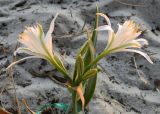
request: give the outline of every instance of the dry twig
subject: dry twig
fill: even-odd
[[[21,110],[18,98],[17,96],[15,84],[13,76],[13,67],[11,67],[8,72],[10,80],[10,83],[11,81],[14,89],[14,91],[15,97],[18,109],[18,114],[21,114]],[[16,61],[16,57],[14,55],[13,58],[12,62],[13,60],[13,62]],[[18,42],[15,48],[15,50],[18,48],[19,44]]]
[[[144,7],[144,4],[132,4],[120,1],[121,0],[113,0],[124,5],[133,6],[140,7]]]

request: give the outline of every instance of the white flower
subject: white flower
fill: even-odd
[[[46,60],[54,66],[58,70],[63,74],[64,78],[68,79],[70,82],[71,78],[69,76],[68,72],[63,63],[59,54],[54,50],[54,53],[52,49],[53,48],[52,41],[52,33],[54,29],[55,21],[58,15],[59,14],[56,14],[50,25],[49,29],[45,37],[42,26],[39,23],[37,26],[31,27],[27,27],[21,35],[20,33],[20,36],[18,40],[20,43],[24,45],[24,46],[18,48],[14,53],[16,55],[18,53],[26,53],[32,56],[26,57],[14,62],[10,64],[7,68],[8,69],[19,62],[25,60],[25,59],[34,58],[41,58]]]
[[[112,53],[124,51],[131,52],[135,52],[140,54],[146,58],[150,63],[153,63],[150,58],[147,54],[141,51],[137,50],[137,48],[141,48],[144,45],[148,45],[148,44],[147,40],[146,40],[142,38],[136,39],[141,33],[141,31],[139,31],[139,26],[136,25],[133,21],[129,20],[130,21],[125,21],[123,25],[118,24],[119,27],[117,32],[115,33],[111,26],[110,20],[109,19],[105,14],[101,13],[97,13],[97,15],[99,15],[105,18],[108,24],[108,25],[101,26],[96,29],[98,31],[104,30],[108,30],[109,32],[107,47],[106,46],[105,52]]]
[[[48,60],[50,62],[56,61],[54,59],[54,54],[52,50],[52,35],[51,35],[54,29],[54,26],[55,20],[58,15],[57,13],[56,15],[52,21],[50,25],[49,29],[45,37],[42,26],[39,24],[35,25],[37,26],[31,27],[27,27],[22,34],[20,34],[18,41],[25,46],[21,47],[19,47],[14,53],[15,56],[18,53],[26,53],[30,55],[32,56],[26,57],[15,62],[14,62],[7,67],[7,69],[14,65],[15,64],[26,59],[31,58],[42,58]]]
[[[18,40],[19,42],[25,46],[26,47],[20,47],[16,50],[14,54],[16,55],[18,53],[27,53],[27,54],[35,56],[41,58],[45,59],[49,59],[53,57],[52,44],[52,38],[51,33],[53,32],[54,28],[54,23],[57,16],[57,14],[54,19],[52,21],[50,25],[50,27],[45,37],[44,34],[42,26],[39,23],[37,26],[31,27],[27,27],[21,35],[20,33],[20,36]]]

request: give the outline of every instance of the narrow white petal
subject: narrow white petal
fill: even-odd
[[[127,48],[141,48],[142,47],[141,43],[137,42],[138,41],[134,40],[127,43],[130,44]]]
[[[45,55],[41,53],[35,52],[34,52],[28,48],[24,47],[20,47],[14,52],[14,56],[16,56],[17,53],[25,53],[33,56],[37,56],[39,58],[44,58],[45,60]]]
[[[16,61],[10,64],[6,69],[8,70],[10,68],[14,65],[20,62],[30,58],[40,58],[36,56],[28,56],[30,57],[26,57]]]
[[[25,53],[30,55],[34,55],[34,53],[32,52],[33,51],[28,48],[23,47],[19,47],[14,53],[14,57],[15,55],[16,57],[17,53]]]
[[[119,30],[120,29],[122,28],[122,25],[118,23]]]
[[[100,16],[104,17],[107,22],[108,25],[111,26],[111,23],[109,19],[105,14],[101,13],[96,13],[96,15],[100,15]]]
[[[109,19],[105,14],[101,13],[97,13],[95,14],[103,17],[104,17],[106,21],[109,26],[108,27],[106,26],[105,28],[105,25],[103,29],[103,27],[99,29],[103,30],[104,28],[108,30],[109,30],[109,36],[108,34],[109,39],[108,37],[108,43],[106,48],[109,48],[111,44],[114,39],[114,34],[115,34],[112,28],[111,27],[111,23]]]
[[[51,22],[50,26],[45,38],[46,47],[47,47],[50,53],[52,53],[52,32],[54,31],[55,21],[58,15],[57,13],[54,18]]]
[[[55,21],[58,15],[58,12],[53,19],[50,24],[50,27],[47,33],[51,34],[53,32],[55,24]]]
[[[45,53],[40,41],[40,37],[42,37],[44,39],[43,35],[43,31],[42,30],[40,34],[40,31],[37,29],[40,29],[40,25],[37,25],[37,28],[33,27],[30,27],[25,30],[25,32],[20,35],[19,42],[26,46],[26,47],[31,48],[29,49],[35,52],[44,53]]]
[[[128,37],[125,41],[128,41],[126,42],[133,40],[135,40],[139,35],[140,37],[141,32],[142,31],[136,33],[132,34],[131,34],[129,35],[129,33],[128,34],[129,36],[126,37]]]
[[[124,49],[120,51],[134,52],[139,54],[146,58],[152,65],[153,63],[149,56],[145,53],[141,51],[132,49]]]
[[[149,44],[147,40],[142,38],[138,38],[140,39],[136,39],[135,41],[139,42],[142,46],[147,45]]]
[[[114,37],[114,32],[112,28],[110,27],[112,26],[106,25],[102,26],[100,26],[95,29],[96,31],[100,31],[107,30],[109,31],[108,36],[108,43],[106,48],[108,48],[109,44],[110,46],[111,41],[113,41]]]
[[[18,39],[19,42],[29,48],[33,51],[37,51],[37,48],[35,48],[36,46],[34,43],[33,38],[35,37],[31,37],[27,34],[29,33],[23,33],[19,36],[21,37]]]
[[[119,24],[118,25],[118,30],[116,34],[116,35],[120,35],[123,31],[122,32],[123,28],[122,30],[123,26]]]
[[[104,26],[100,26],[95,29],[97,31],[101,31],[108,30],[113,32],[113,28],[112,30],[111,26],[107,25],[102,25]]]

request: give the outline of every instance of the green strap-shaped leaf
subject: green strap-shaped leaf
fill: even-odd
[[[84,70],[84,63],[83,59],[81,55],[79,55],[76,60],[76,62],[74,74],[73,80],[76,85],[80,83],[77,82],[81,82],[79,81],[83,78],[82,77]]]
[[[86,90],[84,95],[85,99],[85,105],[86,107],[92,98],[94,94],[95,88],[96,87],[97,75],[95,75],[95,76],[89,79],[87,85],[86,86]]]
[[[55,55],[54,54],[54,58],[50,61],[51,63],[52,64],[56,67],[58,71],[59,71],[63,74],[65,75],[63,75],[65,79],[68,79],[68,81],[71,81],[71,79],[68,74],[68,72],[64,66],[62,61]]]
[[[76,82],[81,82],[79,81],[83,78],[82,77],[84,70],[84,63],[83,59],[81,55],[79,55],[77,59],[77,65],[76,63],[77,67],[76,65],[77,69],[77,77],[78,75]]]
[[[88,41],[86,41],[81,48],[78,55],[79,55],[81,54],[83,57],[86,52],[87,52],[88,46]]]
[[[63,63],[59,57],[55,55],[54,54],[54,58],[56,62],[64,71],[64,72],[68,72],[67,71]]]
[[[94,75],[96,76],[94,76],[88,80],[88,82],[86,86],[86,90],[84,94],[85,100],[85,105],[86,107],[92,98],[95,90],[97,78],[97,74]],[[91,49],[90,51],[89,49],[85,57],[85,67],[90,64],[93,60],[91,60],[92,56],[94,59],[96,56],[95,52],[93,56],[91,53]],[[96,31],[94,30],[92,35],[91,40],[95,49],[96,46],[97,39],[97,35]],[[96,16],[96,19],[94,29],[95,29],[98,27],[98,16]],[[96,65],[93,67],[91,68],[96,68],[97,66]],[[98,12],[98,7],[97,9],[97,14]]]
[[[84,69],[84,62],[82,56],[80,55],[77,60],[78,65],[77,63],[77,69],[79,73],[80,77],[83,73]]]
[[[98,70],[95,68],[96,69],[92,69],[88,70],[84,75],[83,74],[82,81],[86,81],[86,80],[95,76],[96,76]]]

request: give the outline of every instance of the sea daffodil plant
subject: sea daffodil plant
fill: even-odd
[[[125,21],[123,25],[119,25],[118,31],[116,33],[112,28],[111,23],[109,19],[106,15],[102,13],[97,13],[96,15],[96,19],[94,29],[95,29],[92,33],[87,35],[88,39],[80,49],[76,57],[75,67],[72,75],[65,67],[63,62],[60,58],[59,53],[54,50],[53,51],[52,40],[52,35],[51,35],[54,29],[54,25],[57,14],[55,17],[52,22],[51,21],[50,27],[45,37],[44,34],[42,26],[39,23],[37,26],[31,27],[27,27],[24,31],[20,36],[18,40],[20,43],[24,45],[24,46],[18,48],[15,52],[15,54],[18,53],[26,53],[32,56],[26,57],[22,59],[12,63],[8,68],[9,68],[15,64],[25,59],[32,58],[41,58],[46,60],[57,68],[58,71],[62,73],[64,77],[63,78],[68,81],[65,84],[69,91],[72,95],[72,101],[70,107],[67,112],[69,113],[76,114],[83,113],[87,106],[93,96],[95,90],[97,78],[97,74],[99,70],[97,66],[97,63],[104,57],[110,54],[118,52],[122,52],[126,51],[131,52],[135,52],[140,54],[146,58],[150,63],[153,63],[150,58],[147,54],[137,49],[141,48],[144,45],[148,45],[148,44],[147,40],[140,38],[141,39],[136,39],[141,33],[138,26],[132,21],[128,20],[129,21]],[[103,30],[108,31],[108,40],[106,48],[98,55],[96,55],[96,53],[97,31],[101,31]],[[102,26],[98,26],[98,20],[99,16],[104,17],[107,23],[107,24]],[[98,12],[98,8],[97,11]]]

